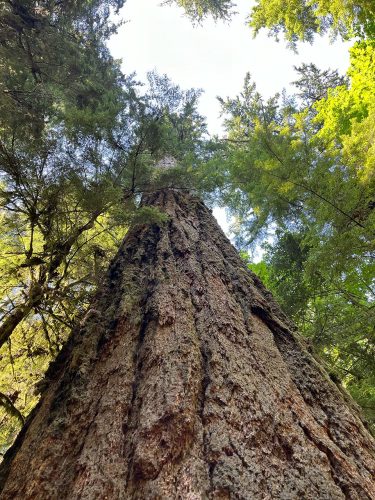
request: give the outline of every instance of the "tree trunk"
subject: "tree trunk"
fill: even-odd
[[[249,272],[207,208],[197,198],[172,190],[150,194],[147,203],[158,207],[169,215],[167,223],[138,226],[129,232],[109,270],[107,279],[91,308],[47,374],[47,385],[38,406],[5,459],[1,474],[2,490],[1,499],[269,499],[375,499],[373,442],[349,399],[331,380],[309,353],[293,328],[255,275]]]

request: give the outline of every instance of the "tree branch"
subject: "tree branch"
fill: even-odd
[[[1,392],[0,393],[0,405],[4,407],[7,413],[17,418],[23,427],[25,420],[21,413],[15,406],[11,400],[8,396]]]

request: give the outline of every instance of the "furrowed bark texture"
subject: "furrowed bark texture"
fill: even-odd
[[[2,499],[234,499],[374,499],[374,444],[352,405],[311,356],[258,278],[248,271],[206,207],[193,196],[170,190],[151,194],[146,202],[166,212],[170,219],[163,225],[143,225],[130,231],[109,270],[108,278],[92,307],[47,375],[49,382],[39,405],[5,460],[2,471]]]

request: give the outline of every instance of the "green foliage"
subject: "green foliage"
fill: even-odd
[[[165,0],[163,4],[176,4],[184,9],[187,15],[193,20],[197,20],[199,21],[210,15],[215,19],[229,19],[235,4],[230,0]]]
[[[268,28],[271,34],[277,38],[281,31],[287,41],[294,45],[298,40],[311,42],[316,34],[322,34],[329,32],[334,36],[340,35],[343,39],[355,37],[372,37],[375,33],[375,7],[373,2],[366,0],[344,2],[337,0],[319,0],[315,1],[303,0],[284,1],[280,0],[257,0],[257,4],[252,9],[250,19],[250,26],[258,33],[261,28]]]
[[[174,85],[166,75],[159,75],[151,71],[148,75],[149,87],[145,99],[146,107],[144,111],[145,133],[145,140],[149,142],[149,147],[155,160],[161,160],[167,156],[171,156],[180,164],[190,165],[199,154],[205,134],[207,133],[205,121],[197,111],[197,104],[202,91],[194,89],[183,91],[178,85]]]
[[[355,37],[366,38],[373,38],[375,34],[375,6],[372,0],[347,1],[335,0],[256,0],[256,5],[252,7],[249,19],[249,25],[254,31],[255,36],[263,28],[269,29],[269,34],[278,39],[280,32],[294,49],[298,41],[305,41],[312,42],[316,34],[322,35],[328,32],[333,37],[341,36],[344,40]],[[194,21],[200,21],[207,16],[211,16],[215,19],[229,19],[233,12],[234,4],[229,0],[165,0],[163,4],[176,4],[183,8],[188,16]]]
[[[44,131],[62,120],[68,125],[74,123],[74,128],[89,126],[92,131],[104,125],[106,119],[118,111],[121,74],[109,54],[103,42],[117,29],[109,20],[110,7],[120,8],[124,1],[102,1],[96,0],[63,3],[56,1],[46,2],[42,5],[32,0],[17,2],[3,2],[0,8],[0,59],[3,63],[0,68],[0,75],[2,86],[0,101],[3,134],[10,134],[13,139],[26,140],[29,146],[31,140],[38,141]]]
[[[168,220],[168,216],[164,213],[159,210],[155,207],[143,206],[138,209],[134,214],[131,221],[133,225],[156,224],[160,225]]]
[[[375,106],[374,102],[375,88],[375,41],[358,42],[351,48],[351,66],[348,73],[350,80],[350,86],[341,85],[329,91],[328,95],[314,106],[318,112],[315,121],[319,126],[319,138],[327,142],[333,153],[338,148],[342,149],[345,160],[362,180],[364,183],[369,182],[374,173],[374,153],[372,140]]]

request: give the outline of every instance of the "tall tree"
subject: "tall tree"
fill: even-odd
[[[207,209],[200,200],[178,190],[161,190],[150,195],[143,202],[166,213],[165,223],[138,225],[129,232],[110,267],[106,281],[88,312],[47,374],[46,385],[41,401],[2,466],[2,499],[53,498],[336,498],[371,499],[375,494],[375,487],[371,477],[375,464],[371,454],[374,444],[351,404],[307,351],[302,340],[255,275],[248,270]]]

